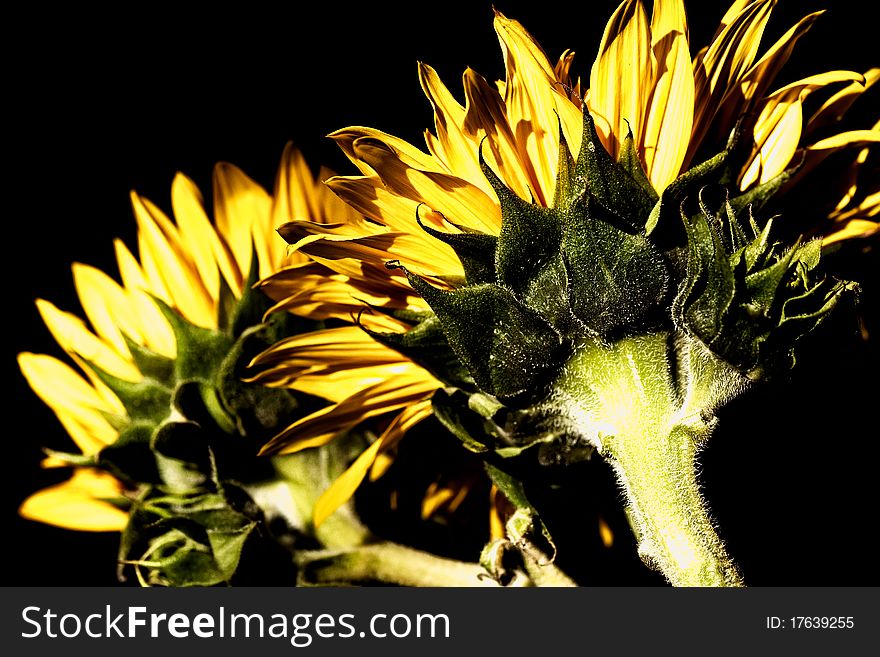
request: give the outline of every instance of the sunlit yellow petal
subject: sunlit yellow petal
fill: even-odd
[[[266,191],[236,166],[226,163],[220,163],[215,168],[213,177],[214,189],[214,210],[217,229],[238,266],[238,279],[227,281],[234,292],[239,293],[250,271],[254,228],[255,224],[271,223],[271,199]],[[264,270],[259,273],[264,276],[273,272]]]
[[[99,337],[113,348],[123,360],[130,360],[130,355],[122,333],[133,339],[138,340],[141,334],[140,327],[132,319],[129,299],[123,288],[103,272],[93,267],[75,262],[72,267],[75,287],[81,304],[92,326]]]
[[[194,324],[207,328],[216,326],[216,308],[195,266],[189,259],[181,245],[176,229],[158,208],[147,200],[132,193],[132,204],[138,224],[138,242],[143,270],[152,290]]]
[[[104,413],[116,413],[117,409],[110,406],[87,381],[67,365],[49,356],[24,352],[18,355],[18,364],[30,386],[40,399],[54,411],[82,453],[88,455],[93,454],[114,441],[118,434],[105,418]]]
[[[737,89],[743,77],[755,60],[763,33],[776,0],[757,0],[751,4],[737,3],[732,6],[722,22],[722,27],[705,53],[698,55],[694,62],[695,90],[695,110],[692,136],[685,163],[690,161],[707,133],[726,96],[733,90]]]
[[[314,525],[318,526],[337,509],[349,499],[366,476],[378,453],[396,442],[413,426],[432,414],[430,401],[422,401],[405,408],[391,423],[386,430],[368,449],[364,451],[346,471],[335,480],[316,502],[313,519]]]
[[[122,531],[126,526],[128,519],[127,513],[105,500],[119,497],[123,489],[116,479],[111,476],[92,469],[78,469],[68,481],[39,491],[26,499],[19,509],[19,513],[22,517],[64,528],[82,531]]]
[[[364,420],[395,410],[401,409],[423,400],[438,387],[436,380],[422,371],[403,374],[361,390],[339,403],[320,410],[296,422],[281,432],[262,448],[261,454],[290,453],[325,444],[341,433],[349,430]]]
[[[652,51],[648,18],[641,0],[623,0],[607,23],[598,54],[591,70],[590,81],[590,109],[608,123],[611,132],[602,136],[607,149],[615,157],[624,138],[631,128],[636,144],[641,143],[644,132],[644,124],[655,68]]]
[[[688,44],[688,31],[683,2],[679,0],[659,1],[655,2],[651,26],[652,47],[656,63],[658,76],[651,98],[643,134],[643,155],[648,176],[655,189],[662,190],[677,177],[687,152],[693,119],[694,97],[694,82]]]
[[[582,123],[580,113],[556,85],[557,81],[554,69],[540,46],[518,21],[511,20],[496,10],[494,25],[504,55],[506,78],[503,95],[509,124],[516,141],[521,165],[529,178],[531,191],[537,203],[547,207],[552,201],[555,187],[559,139],[557,122],[561,122],[566,138],[571,148],[579,147]]]
[[[870,69],[864,73],[864,83],[856,80],[830,97],[810,118],[808,122],[808,130],[817,129],[840,120],[849,108],[862,94],[873,86],[880,78],[880,66]]]
[[[38,299],[36,304],[41,317],[60,346],[65,350],[79,355],[87,362],[116,377],[130,381],[138,381],[143,377],[131,360],[121,357],[113,348],[90,332],[83,321],[74,315],[60,310],[48,301]]]
[[[230,277],[229,268],[231,264],[220,244],[217,235],[205,211],[203,197],[195,183],[182,173],[178,173],[172,183],[171,195],[173,212],[179,229],[181,241],[186,244],[189,254],[197,269],[204,286],[212,301],[216,303],[219,296],[219,285],[220,269],[226,269],[225,276]]]
[[[802,103],[811,92],[826,85],[838,82],[862,79],[862,75],[848,71],[832,71],[827,73],[812,76],[785,86],[766,99],[762,105],[753,133],[754,143],[750,162],[745,166],[740,179],[740,189],[744,190],[756,183],[765,183],[785,170],[796,150],[801,137],[803,121]]]

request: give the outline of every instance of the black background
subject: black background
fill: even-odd
[[[8,17],[4,30],[4,109],[13,116],[5,121],[3,255],[5,271],[4,364],[8,384],[4,411],[3,584],[113,584],[116,536],[63,531],[19,519],[14,511],[25,495],[63,476],[38,469],[41,445],[63,448],[70,444],[58,422],[27,387],[13,359],[22,350],[61,355],[32,306],[34,297],[45,297],[64,309],[79,312],[69,267],[77,260],[114,272],[112,238],[119,236],[133,249],[135,230],[127,193],[132,188],[169,210],[172,175],[179,170],[193,177],[209,198],[210,170],[216,161],[231,161],[270,189],[284,142],[293,139],[311,161],[348,173],[352,169],[324,135],[349,124],[369,125],[422,144],[421,132],[433,124],[430,109],[418,86],[415,61],[432,64],[455,94],[462,71],[469,65],[492,80],[504,74],[488,2],[428,3],[308,3],[289,3],[282,9],[252,4],[191,14],[152,3],[127,3],[113,9],[36,9]],[[703,459],[703,481],[722,534],[751,585],[859,585],[880,582],[872,530],[877,510],[877,324],[870,315],[877,307],[877,286],[866,280],[863,298],[872,345],[859,340],[851,311],[822,329],[836,340],[806,350],[790,382],[765,387],[729,408]],[[873,21],[860,2],[794,2],[782,2],[764,40],[765,47],[803,14],[824,6],[830,10],[801,42],[779,83],[833,68],[865,68],[879,63]],[[498,9],[524,23],[554,60],[566,46],[578,51],[575,69],[586,79],[613,2],[497,1]],[[719,3],[690,2],[691,43],[705,44],[726,7]],[[869,127],[878,113],[877,94],[861,103],[862,127]],[[623,569],[615,582],[645,582],[638,572]],[[855,271],[863,278],[877,270],[874,260]]]

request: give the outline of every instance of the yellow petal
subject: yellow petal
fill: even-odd
[[[130,361],[131,358],[122,333],[137,341],[140,336],[140,327],[133,321],[128,297],[123,289],[105,273],[93,267],[75,262],[72,267],[74,282],[81,305],[97,335],[106,343],[124,360]]]
[[[592,66],[590,78],[590,109],[604,119],[610,127],[610,134],[603,135],[605,145],[614,158],[618,156],[620,144],[631,128],[636,144],[642,143],[646,110],[650,96],[655,67],[652,57],[650,29],[646,13],[641,0],[623,0],[607,23],[597,57]]]
[[[723,105],[725,97],[733,90],[737,89],[744,75],[752,65],[758,52],[760,41],[776,0],[757,0],[751,4],[734,3],[722,23],[722,27],[707,50],[694,60],[695,92],[695,110],[692,136],[685,164],[691,160],[706,134],[716,114]]]
[[[395,253],[393,257],[399,258],[405,266],[416,266],[417,254],[427,255],[431,263],[430,269],[452,276],[463,273],[460,261],[452,249],[442,242],[426,233],[416,222],[417,211],[422,222],[436,228],[449,228],[439,220],[439,213],[433,213],[426,207],[419,208],[419,200],[410,199],[390,192],[378,177],[332,177],[326,184],[338,195],[364,215],[397,232],[409,234],[408,243],[416,244],[412,253]],[[308,226],[301,226],[300,236],[321,232],[327,234],[362,236],[388,233],[373,223],[366,222],[361,219],[357,224],[351,222],[326,228],[312,229]],[[282,234],[295,226],[285,227],[281,229]],[[499,229],[493,227],[494,233]]]
[[[404,409],[391,423],[385,431],[368,449],[364,451],[346,471],[335,480],[316,502],[313,518],[315,527],[320,526],[332,513],[349,500],[363,480],[381,450],[387,449],[396,442],[410,429],[416,424],[432,414],[430,400],[416,403]]]
[[[797,149],[803,125],[802,104],[805,98],[815,90],[829,84],[863,78],[860,74],[848,71],[832,71],[809,77],[787,85],[770,96],[762,103],[753,133],[753,146],[751,158],[744,168],[740,178],[740,189],[744,190],[756,183],[762,184],[784,171]]]
[[[558,127],[560,120],[571,147],[578,146],[583,121],[578,110],[556,85],[558,81],[553,67],[540,46],[518,21],[509,19],[496,10],[494,24],[504,56],[506,75],[503,95],[509,124],[515,137],[521,165],[528,176],[535,203],[546,206],[552,202],[555,188],[559,142]]]
[[[372,140],[386,145],[407,167],[428,172],[444,173],[444,166],[434,158],[414,147],[406,141],[375,129],[359,126],[352,126],[337,131],[329,135],[355,165],[359,167],[364,175],[375,175],[376,171],[355,152],[355,142],[362,139]]]
[[[374,280],[358,280],[337,274],[320,263],[311,262],[285,268],[274,275],[260,282],[260,289],[276,303],[266,314],[283,310],[317,320],[338,319],[349,321],[361,314],[361,323],[372,330],[398,332],[404,331],[406,325],[383,313],[366,308],[364,304],[391,309],[426,308],[424,301],[409,287],[407,282],[399,277],[386,275]]]
[[[470,68],[464,72],[463,80],[466,103],[464,130],[479,144],[487,137],[483,152],[488,164],[513,192],[522,198],[530,199],[530,172],[522,165],[518,145],[507,118],[505,102],[500,93],[481,76]],[[481,171],[478,181],[485,181]],[[487,191],[494,197],[494,190]]]
[[[678,175],[687,152],[692,127],[694,102],[694,82],[688,42],[688,31],[684,6],[681,0],[655,2],[651,28],[653,53],[657,63],[658,78],[655,84],[645,124],[642,148],[648,177],[655,189],[662,191]]]
[[[855,81],[832,96],[812,115],[808,122],[808,130],[813,130],[841,120],[848,109],[862,94],[873,86],[880,77],[880,67],[874,67],[865,72],[863,81]]]
[[[880,233],[880,222],[867,220],[853,219],[842,223],[842,227],[836,229],[822,239],[823,247],[836,242],[851,239],[858,239],[867,238]]]
[[[261,454],[290,453],[325,444],[341,433],[349,430],[364,420],[392,411],[407,407],[428,397],[440,384],[423,370],[414,367],[411,371],[361,390],[339,403],[320,410],[299,420],[281,432],[262,448]]]
[[[414,376],[420,373],[414,364],[398,352],[379,343],[359,327],[349,326],[303,334],[282,340],[256,357],[249,366],[261,369],[251,380],[266,385],[283,386],[325,398],[338,403],[372,385],[400,376]]]
[[[750,110],[754,102],[763,98],[775,78],[789,58],[798,40],[809,31],[813,24],[825,11],[818,11],[807,15],[785,33],[745,74],[739,87],[740,98],[734,116],[738,116]],[[730,107],[735,104],[729,103]]]
[[[173,210],[182,242],[185,246],[212,301],[216,303],[219,297],[219,268],[229,270],[230,260],[221,247],[216,233],[205,211],[203,197],[195,183],[182,173],[178,173],[173,180],[171,193]]]
[[[391,192],[418,202],[423,202],[435,211],[441,213],[454,223],[495,235],[500,231],[500,211],[495,200],[474,185],[457,177],[446,174],[412,168],[391,144],[369,137],[362,137],[354,142],[353,147],[356,156],[377,171],[382,180]]]
[[[492,196],[492,190],[482,173],[478,160],[479,143],[475,140],[473,135],[465,132],[466,110],[455,99],[430,66],[419,63],[419,77],[420,83],[434,110],[436,137],[436,141],[432,141],[438,157],[442,162],[448,172],[475,183],[488,195]]]
[[[106,401],[86,380],[67,365],[50,356],[25,352],[18,355],[18,364],[30,386],[40,399],[52,409],[82,453],[86,455],[94,454],[115,441],[118,434],[105,418],[104,413],[116,413],[117,409],[108,405]]]
[[[467,482],[454,482],[442,485],[437,482],[433,482],[428,488],[422,501],[421,516],[423,520],[431,517],[443,509],[448,513],[454,513],[466,497],[470,487]]]
[[[250,270],[253,245],[254,226],[263,226],[271,223],[271,199],[266,191],[237,167],[227,163],[220,163],[215,167],[213,179],[214,197],[214,209],[217,229],[225,246],[232,255],[238,269],[237,278],[228,282],[232,290],[238,293],[246,280]],[[270,275],[271,271],[263,270],[261,276]]]
[[[143,376],[131,360],[121,357],[113,348],[90,332],[83,321],[73,314],[62,311],[46,300],[38,299],[36,305],[43,320],[57,342],[65,350],[79,355],[87,362],[114,376],[129,381],[139,381]]]
[[[125,512],[104,500],[118,498],[122,492],[122,485],[112,476],[93,469],[77,469],[69,480],[57,485],[46,488],[30,496],[19,508],[19,514],[25,518],[68,529],[83,531],[122,531],[126,526],[129,517]]]
[[[173,331],[153,301],[149,298],[148,294],[155,294],[151,289],[137,261],[120,239],[113,242],[121,277],[131,303],[132,313],[131,320],[137,323],[140,336],[143,340],[142,345],[160,354],[170,358],[176,357],[176,345]]]
[[[154,204],[132,192],[131,199],[138,226],[138,240],[142,267],[151,289],[156,295],[171,305],[186,318],[196,325],[207,328],[216,327],[216,306],[200,277],[196,266],[190,261],[187,251],[181,243],[177,229]]]

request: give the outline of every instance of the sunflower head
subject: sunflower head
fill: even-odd
[[[443,232],[418,222],[426,232],[448,244],[460,256],[467,284],[444,290],[407,271],[408,280],[434,311],[404,335],[374,334],[375,338],[407,355],[448,385],[434,395],[434,412],[472,449],[509,457],[538,444],[539,462],[573,462],[588,456],[596,441],[571,441],[572,430],[562,430],[555,399],[566,386],[560,373],[594,347],[597,351],[594,376],[616,377],[604,351],[619,343],[665,334],[681,343],[697,341],[718,365],[752,381],[790,369],[795,341],[815,327],[854,285],[816,276],[822,246],[815,239],[786,248],[771,239],[772,220],[760,228],[751,213],[781,186],[776,179],[745,195],[725,186],[736,144],[683,174],[658,196],[650,185],[627,137],[616,160],[601,143],[592,118],[586,111],[580,150],[576,159],[568,155],[562,136],[554,207],[545,207],[520,199],[481,158],[482,170],[499,199],[503,223],[498,237],[469,231]],[[656,239],[659,224],[674,219],[679,231],[666,231],[666,238],[684,233],[687,243],[667,248]],[[731,391],[715,390],[713,398],[703,397],[704,412],[710,412]],[[700,372],[690,371],[681,376],[696,381]]]
[[[237,168],[223,163],[215,169],[215,223],[206,214],[201,194],[190,180],[178,174],[171,189],[174,221],[148,200],[132,194],[140,248],[139,260],[117,241],[121,285],[99,270],[83,265],[74,265],[75,283],[91,326],[43,300],[37,304],[50,330],[83,374],[50,356],[24,353],[18,356],[24,375],[69,431],[82,453],[51,452],[46,466],[74,466],[75,474],[69,481],[31,496],[20,508],[23,516],[76,529],[121,531],[120,575],[129,564],[144,583],[213,584],[230,580],[246,547],[271,556],[263,509],[255,504],[249,491],[274,477],[272,461],[256,458],[260,447],[282,425],[324,404],[320,400],[243,381],[246,365],[260,351],[292,334],[321,324],[282,313],[266,315],[272,302],[253,286],[260,277],[297,262],[298,256],[288,258],[272,227],[298,213],[322,220],[337,201],[316,183],[297,151],[287,147],[273,198]]]

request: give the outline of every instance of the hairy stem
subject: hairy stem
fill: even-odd
[[[638,436],[626,436],[615,442],[614,457],[609,457],[627,497],[632,525],[637,537],[639,554],[645,563],[660,570],[674,586],[743,586],[742,580],[714,528],[699,490],[696,474],[696,445],[693,436],[679,426],[666,435],[651,435],[650,431]]]
[[[496,586],[495,582],[485,576],[485,570],[478,564],[455,561],[389,542],[383,542],[346,549],[304,552],[297,555],[297,563],[300,569],[300,583],[309,585],[327,585],[380,583],[422,587],[457,587]]]
[[[556,385],[557,395],[551,401],[568,423],[567,431],[592,444],[613,465],[626,496],[641,558],[650,566],[658,568],[674,586],[742,586],[742,580],[716,532],[700,492],[696,458],[701,444],[708,438],[714,418],[708,405],[695,404],[696,391],[720,386],[729,388],[724,368],[703,367],[698,371],[685,363],[674,381],[670,361],[670,335],[662,333],[622,339],[612,345],[590,342],[583,345],[568,362]]]

